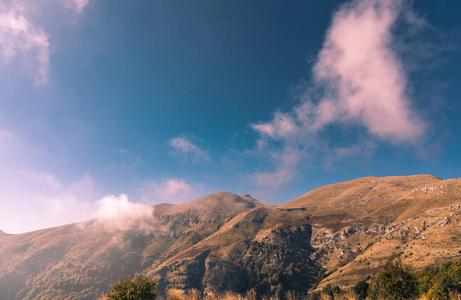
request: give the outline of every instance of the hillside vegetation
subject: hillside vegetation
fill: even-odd
[[[251,300],[260,299],[273,300],[277,299],[298,300],[394,300],[406,299],[411,300],[443,299],[448,300],[459,300],[461,297],[461,261],[444,263],[438,266],[430,267],[418,272],[412,272],[403,266],[400,260],[388,261],[381,269],[375,278],[361,281],[354,286],[343,290],[337,286],[326,285],[322,290],[317,290],[304,295],[295,291],[288,291],[281,295],[272,296],[268,295],[257,294],[255,290],[250,290],[243,294],[239,294],[228,292],[216,295],[212,297],[204,296],[197,289],[192,289],[187,291],[177,290],[170,290],[166,299],[173,300],[207,299],[230,300]]]
[[[345,291],[367,277],[375,277],[387,260],[398,258],[414,272],[461,258],[461,179],[442,180],[430,175],[404,176],[406,177],[362,178],[319,188],[285,204],[274,206],[262,203],[248,195],[240,196],[227,192],[218,193],[177,205],[167,204],[156,205],[151,219],[130,228],[112,228],[96,220],[15,235],[0,234],[0,293],[10,299],[38,299],[42,298],[93,299],[107,292],[116,277],[142,274],[156,279],[159,296],[165,296],[168,290],[186,290],[197,289],[212,297],[226,291],[244,294],[251,290],[258,294],[281,295],[293,290],[302,295],[315,288],[321,290],[329,286],[338,286]]]

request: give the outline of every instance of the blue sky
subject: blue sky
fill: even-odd
[[[309,1],[226,1],[6,0],[0,3],[0,202],[0,230],[15,233],[80,221],[98,216],[112,202],[116,212],[163,202],[178,203],[223,190],[239,194],[250,194],[263,201],[274,204],[286,202],[320,186],[366,176],[431,174],[444,179],[460,177],[461,129],[460,81],[461,77],[461,23],[458,12],[461,8],[459,1],[401,0]]]

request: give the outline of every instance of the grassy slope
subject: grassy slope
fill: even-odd
[[[321,282],[320,288],[327,283],[343,285],[349,285],[369,275],[373,275],[386,259],[399,256],[405,264],[416,270],[445,261],[460,258],[461,240],[460,223],[461,179],[442,180],[428,175],[407,176],[409,177],[362,178],[317,189],[279,207],[288,208],[305,208],[314,228],[313,232],[312,245],[322,254],[317,258],[322,261],[328,272],[333,273]]]
[[[178,205],[166,204],[157,205],[148,230],[113,231],[102,227],[95,221],[53,228],[17,235],[0,234],[0,292],[6,295],[18,295],[17,298],[31,299],[46,295],[50,296],[68,295],[76,299],[90,299],[108,289],[109,285],[117,276],[145,272],[156,276],[160,281],[159,288],[203,288],[210,291],[227,289],[238,290],[256,286],[261,289],[275,290],[280,282],[288,289],[306,288],[317,280],[319,266],[328,273],[319,286],[329,283],[347,286],[376,272],[379,265],[389,257],[401,257],[403,262],[415,270],[460,257],[461,179],[442,180],[429,175],[403,177],[363,178],[319,188],[285,204],[274,207],[247,196],[238,196],[224,191]]]

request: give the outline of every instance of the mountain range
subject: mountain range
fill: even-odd
[[[110,289],[110,285],[120,277],[141,273],[155,278],[160,295],[164,295],[168,289],[185,289],[196,288],[212,295],[229,290],[239,293],[254,288],[258,293],[273,294],[281,291],[294,290],[301,293],[330,284],[345,288],[377,274],[381,266],[389,259],[400,258],[403,264],[414,270],[461,258],[461,179],[441,179],[428,175],[392,177],[367,177],[321,187],[284,204],[275,206],[261,202],[248,195],[239,196],[228,192],[221,192],[180,204],[161,204],[153,206],[152,216],[125,224],[121,221],[116,225],[94,220],[20,234],[6,234],[0,230],[0,299],[95,299]]]

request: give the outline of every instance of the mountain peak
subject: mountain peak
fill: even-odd
[[[176,214],[191,210],[205,211],[211,213],[221,213],[225,214],[234,213],[240,213],[258,207],[263,207],[267,205],[247,195],[240,196],[227,191],[222,191],[199,198],[171,207],[164,212],[164,214]]]

